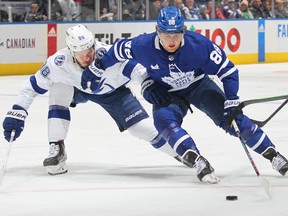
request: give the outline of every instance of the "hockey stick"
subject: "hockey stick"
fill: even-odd
[[[15,130],[12,130],[11,135],[11,137],[9,141],[9,147],[6,153],[6,156],[3,164],[2,167],[0,174],[0,186],[2,183],[2,179],[3,181],[4,174],[6,170],[6,168],[9,158],[10,153],[14,139],[15,134]]]
[[[249,159],[255,171],[257,176],[260,181],[260,182],[264,188],[265,191],[269,198],[272,199],[272,197],[270,191],[270,185],[269,181],[263,178],[262,177],[248,149],[246,145],[244,140],[241,138],[240,131],[234,119],[232,122],[232,125],[234,129],[236,132],[238,138],[239,138],[243,148],[244,148],[245,152]]]
[[[227,128],[230,128],[232,122],[235,118],[243,109],[245,107],[249,105],[254,104],[260,103],[273,101],[286,99],[287,101],[288,99],[288,95],[283,95],[279,96],[269,97],[266,98],[254,99],[243,101],[238,105],[229,117],[227,121]],[[273,112],[263,123],[259,123],[259,124],[263,126],[277,113],[287,102],[284,101],[278,108],[278,109]],[[254,120],[252,120],[253,122],[257,124],[258,121]]]
[[[262,121],[258,121],[253,119],[251,119],[252,122],[256,124],[260,127],[262,127],[272,119],[272,117],[274,117],[284,106],[288,103],[288,99],[287,99],[271,114],[266,120]]]

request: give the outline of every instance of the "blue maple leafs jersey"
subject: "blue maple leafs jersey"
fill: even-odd
[[[134,59],[145,67],[149,76],[167,88],[171,92],[181,95],[187,93],[198,85],[200,80],[207,75],[216,75],[222,81],[224,91],[228,99],[232,99],[237,98],[238,88],[239,90],[238,74],[238,70],[232,62],[227,58],[225,53],[221,48],[204,36],[198,33],[190,31],[186,31],[183,38],[180,49],[173,53],[167,53],[162,47],[156,32],[148,34],[143,34],[131,39],[124,39],[117,42],[113,46],[104,56],[101,60],[101,65],[104,69],[120,61],[123,61],[127,59]],[[129,70],[123,70],[124,75],[130,78]]]

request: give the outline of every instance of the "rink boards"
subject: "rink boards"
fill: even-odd
[[[268,63],[277,62],[288,62],[288,19],[261,20],[241,20],[219,21],[186,21],[185,23],[188,29],[202,34],[213,41],[222,48],[224,49],[230,59],[236,64]],[[0,24],[0,75],[9,75],[30,74],[35,73],[47,58],[58,50],[65,47],[65,30],[76,23],[19,23],[3,24]],[[93,22],[83,23],[95,34],[95,38],[105,43],[112,44],[119,39],[133,37],[143,33],[149,33],[155,31],[155,21],[144,21],[142,22]]]

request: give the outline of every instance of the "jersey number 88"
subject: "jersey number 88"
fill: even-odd
[[[214,50],[210,53],[210,58],[214,63],[218,65],[219,64],[220,64],[222,60],[221,51],[217,46],[213,44],[214,48],[216,49]]]

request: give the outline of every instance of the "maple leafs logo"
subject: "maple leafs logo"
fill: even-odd
[[[170,64],[169,67],[170,72],[169,75],[171,76],[167,77],[163,77],[162,80],[164,82],[168,84],[174,89],[182,89],[191,84],[195,78],[194,71],[183,72],[178,68],[176,64]]]

